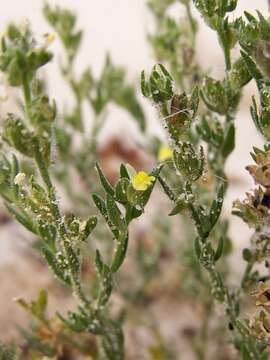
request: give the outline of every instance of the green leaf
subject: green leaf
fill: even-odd
[[[184,181],[194,182],[200,178],[203,172],[205,160],[204,155],[203,146],[200,147],[200,154],[197,154],[193,145],[189,142],[185,142],[180,145],[178,149],[173,151],[173,159],[175,166],[179,172]]]
[[[121,164],[120,167],[120,176],[121,178],[125,178],[130,179],[130,177],[127,169],[125,165],[123,164]]]
[[[63,241],[65,242],[64,247],[65,245],[65,255],[67,262],[68,260],[69,268],[70,272],[71,270],[73,280],[75,280],[78,285],[80,282],[80,260],[79,258],[72,247],[72,246],[69,239],[68,238],[64,238]]]
[[[250,74],[254,79],[258,81],[262,79],[262,75],[258,68],[257,68],[256,64],[248,54],[243,51],[240,51],[243,58],[245,62],[247,67]]]
[[[219,240],[218,246],[215,253],[214,258],[215,262],[217,262],[221,257],[223,253],[224,249],[224,238],[222,235]]]
[[[261,13],[260,11],[256,10],[257,13],[260,21],[260,27],[262,32],[264,36],[268,36],[269,38],[270,29],[270,25],[269,23]]]
[[[258,130],[262,133],[263,133],[263,130],[261,126],[260,119],[258,113],[258,109],[256,101],[254,96],[252,96],[252,106],[250,106],[250,112],[255,125]]]
[[[235,127],[233,123],[230,123],[230,124],[225,135],[224,143],[223,143],[221,151],[224,158],[227,158],[229,155],[233,150],[235,146]]]
[[[36,304],[36,311],[40,314],[44,314],[45,310],[46,311],[48,300],[48,298],[46,290],[42,289],[39,293],[39,295]]]
[[[244,11],[244,14],[248,21],[250,22],[254,22],[255,21],[256,23],[256,19],[253,15],[246,11]]]
[[[128,224],[133,220],[141,216],[143,212],[143,209],[139,209],[135,207],[130,204],[127,204],[126,211],[126,224]]]
[[[45,310],[46,312],[47,306],[47,293],[46,291],[42,289],[39,293],[37,300],[34,300],[29,303],[27,303],[24,299],[20,298],[15,301],[32,315],[43,322],[46,321]]]
[[[192,108],[193,113],[193,117],[195,116],[198,110],[199,104],[199,90],[198,86],[195,86],[192,90],[191,96],[189,102],[189,106],[191,110]]]
[[[112,261],[111,268],[110,266],[112,272],[116,272],[119,269],[123,262],[125,258],[127,250],[128,244],[128,234],[127,232],[125,233],[120,233],[120,235],[118,239],[116,241],[116,246],[114,256]]]
[[[86,241],[89,236],[92,232],[96,226],[97,224],[97,218],[94,216],[91,217],[87,219],[84,229],[80,231],[79,237],[81,241]]]
[[[117,206],[117,205],[113,197],[108,194],[107,193],[106,201],[106,205],[107,213],[112,224],[121,232],[126,232],[127,228],[122,214]]]
[[[3,360],[18,360],[16,349],[14,345],[12,344],[6,345],[1,342],[0,343],[0,359]]]
[[[21,334],[26,340],[31,348],[37,351],[43,355],[48,357],[52,357],[55,356],[56,352],[56,350],[49,344],[41,340],[36,336],[32,334],[24,329],[20,327],[19,326],[19,330]]]
[[[97,162],[96,164],[96,168],[98,172],[99,177],[102,185],[106,193],[111,194],[109,195],[114,196],[114,190],[113,188],[103,173]]]
[[[95,261],[99,276],[99,284],[97,302],[99,307],[105,305],[108,301],[110,297],[112,290],[113,287],[112,282],[113,282],[112,273],[109,267],[103,261],[100,253],[97,249],[96,252],[96,257]]]
[[[198,236],[195,240],[194,245],[195,253],[198,259],[200,259],[201,255],[201,250],[200,239]]]
[[[145,77],[145,73],[143,70],[141,73],[141,90],[142,94],[146,97],[150,97],[151,94],[148,83],[146,81]]]
[[[115,187],[115,199],[119,202],[123,204],[125,204],[127,201],[127,190],[130,182],[128,178],[124,177],[117,182],[117,183]]]
[[[29,130],[21,119],[11,114],[9,114],[4,124],[3,135],[3,140],[7,142],[11,146],[13,147],[24,155],[31,157],[35,156],[35,143],[36,145],[35,139],[33,133],[29,131]]]
[[[177,200],[176,203],[175,207],[171,210],[168,216],[174,216],[180,213],[184,210],[188,208],[188,206],[187,202],[183,199],[179,200]]]
[[[149,82],[146,82],[144,73],[142,73],[141,80],[141,85],[142,91],[147,97],[151,97],[156,103],[163,103],[171,99],[173,95],[173,81],[171,76],[162,64],[158,64],[154,66],[150,75]]]
[[[105,332],[103,337],[102,338],[102,346],[108,360],[120,360],[124,359],[125,355],[124,354],[124,336],[122,330],[122,329],[119,323],[115,321],[107,321],[106,326],[107,331]]]
[[[242,254],[243,258],[246,262],[250,262],[251,261],[253,257],[252,253],[248,248],[244,248]]]
[[[111,221],[108,214],[105,201],[97,194],[93,193],[92,196],[94,202],[101,214],[104,218],[110,229],[116,238],[118,238],[118,229],[116,229],[114,224]]]
[[[219,219],[222,208],[225,192],[225,185],[222,183],[219,188],[217,195],[217,198],[213,200],[210,210],[209,215],[209,217],[211,228],[213,228],[218,220]]]
[[[18,173],[19,171],[19,163],[17,158],[13,153],[12,158],[11,167],[12,189],[13,195],[15,199],[18,199],[19,191],[18,184],[17,186],[14,182],[14,179]]]
[[[81,333],[81,332],[85,332],[92,333],[97,335],[101,335],[103,329],[104,332],[103,326],[98,317],[95,316],[94,312],[84,308],[84,307],[79,306],[77,312],[68,312],[68,319],[63,318],[58,312],[57,315],[65,325],[66,327],[74,332]]]
[[[9,212],[13,215],[16,220],[20,223],[28,230],[33,233],[37,235],[38,233],[35,225],[32,221],[30,217],[25,213],[21,213],[17,211],[17,210],[7,203],[5,203],[5,205]]]
[[[46,261],[53,272],[58,279],[65,284],[69,286],[71,285],[71,281],[69,276],[67,272],[67,266],[65,262],[65,257],[61,256],[58,261],[54,254],[48,247],[44,246],[41,249],[43,255]]]
[[[210,110],[218,113],[222,115],[228,114],[227,113],[229,109],[229,104],[227,95],[224,82],[219,81],[207,76],[204,81],[203,87],[202,88],[200,92],[202,98],[206,105]]]
[[[201,239],[205,239],[209,234],[209,231],[205,232],[206,219],[202,219],[202,217],[201,211],[199,208],[195,207],[193,203],[189,203],[189,209],[192,217],[195,223],[197,229],[198,235],[199,235]],[[208,226],[207,227],[208,229]]]
[[[229,73],[229,78],[230,84],[233,89],[237,91],[238,90],[245,86],[252,78],[244,60],[242,56],[233,64],[232,68]]]
[[[43,221],[39,221],[38,224],[38,233],[41,238],[46,244],[54,253],[55,250],[55,245],[56,241],[57,233],[55,226],[44,222]]]
[[[173,81],[173,78],[172,77],[163,64],[159,63],[158,65],[164,75],[165,76],[172,81]]]
[[[165,193],[168,197],[170,200],[175,201],[177,200],[177,198],[173,191],[164,179],[160,176],[157,177],[157,178]]]

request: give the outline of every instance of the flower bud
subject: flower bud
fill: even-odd
[[[227,114],[227,113],[229,109],[229,102],[226,93],[224,83],[218,80],[216,80],[210,77],[206,77],[204,83],[202,90],[202,97],[207,107],[211,110],[223,115]]]
[[[161,104],[171,99],[173,95],[173,79],[169,73],[162,64],[159,64],[154,66],[148,81],[146,81],[144,72],[142,72],[141,77],[141,89],[144,96],[147,97],[152,98],[154,102]]]
[[[259,69],[262,73],[267,79],[270,79],[270,62],[269,64],[270,56],[270,41],[261,40],[257,42],[253,51],[253,57]]]
[[[2,137],[9,145],[13,147],[20,152],[25,155],[31,157],[34,155],[34,135],[27,129],[25,125],[20,118],[16,118],[10,114],[7,119],[4,125],[4,129]]]
[[[193,2],[195,3],[195,5],[198,9],[203,15],[204,17],[209,18],[213,17],[217,15],[221,17],[225,17],[226,13],[229,12],[234,11],[237,5],[237,0],[230,0],[226,1],[212,0],[213,1],[205,0],[197,0]]]
[[[241,57],[233,64],[232,68],[229,73],[229,81],[232,88],[232,89],[236,90],[240,89],[246,85],[251,79],[252,78],[249,72],[245,62],[243,58]]]
[[[195,87],[192,92],[191,96],[189,97],[184,93],[179,95],[175,94],[171,100],[170,109],[170,115],[164,119],[165,125],[168,129],[169,135],[174,142],[178,144],[180,139],[186,136],[187,131],[189,130],[193,119],[195,118],[198,109],[199,101],[199,96],[198,89],[199,88]]]
[[[55,120],[56,114],[56,106],[54,102],[50,104],[48,96],[44,95],[41,95],[36,98],[32,101],[29,113],[31,120],[37,127],[46,128],[51,127],[51,123]]]
[[[204,167],[204,156],[203,149],[201,146],[199,156],[196,152],[192,144],[185,142],[180,145],[179,149],[175,150],[173,154],[174,162],[176,168],[185,181],[193,182],[197,180],[202,175]]]
[[[267,86],[263,86],[260,92],[261,106],[259,110],[256,101],[254,97],[252,99],[252,105],[250,108],[251,115],[256,126],[261,133],[266,139],[266,140],[270,140],[270,88]]]
[[[12,24],[7,28],[6,36],[2,39],[0,59],[0,69],[6,73],[10,86],[21,86],[25,80],[26,73],[28,80],[33,78],[37,69],[44,65],[51,60],[52,54],[43,47],[36,47],[34,42],[32,40],[31,34],[28,27],[26,29],[22,29]]]

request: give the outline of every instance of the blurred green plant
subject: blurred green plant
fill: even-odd
[[[71,116],[65,115],[61,124],[57,120],[57,111],[55,103],[51,101],[41,85],[36,92],[37,72],[40,67],[46,65],[53,57],[47,46],[53,36],[49,35],[41,46],[36,45],[29,27],[21,28],[11,23],[2,39],[1,47],[0,68],[6,76],[10,85],[19,89],[23,96],[23,114],[8,114],[2,128],[1,177],[1,192],[7,208],[16,219],[39,239],[39,249],[52,272],[65,286],[69,287],[78,302],[78,311],[69,312],[67,316],[57,314],[64,332],[68,330],[80,333],[90,333],[100,336],[102,352],[110,359],[123,359],[123,337],[121,325],[117,320],[110,318],[106,307],[113,288],[113,277],[123,263],[126,253],[128,241],[128,227],[131,221],[141,215],[148,200],[161,167],[159,166],[151,173],[151,183],[146,183],[143,191],[137,190],[132,184],[134,179],[129,176],[125,166],[121,167],[119,180],[114,188],[108,181],[97,163],[96,168],[102,189],[105,193],[105,199],[98,194],[93,194],[93,201],[111,231],[115,244],[111,260],[107,263],[103,258],[100,251],[96,250],[95,263],[97,275],[95,285],[89,294],[86,290],[81,275],[81,268],[85,255],[83,251],[89,237],[97,224],[97,217],[89,215],[84,219],[72,213],[67,217],[63,215],[52,179],[52,150],[54,133],[60,141],[59,146],[68,160],[67,148],[71,152],[70,143],[74,139],[70,132],[68,141],[65,133],[66,129],[65,124],[70,124],[74,131],[83,131],[80,114],[83,99],[87,97],[98,116],[108,102],[112,100],[112,95],[117,103],[126,108],[140,121],[140,126],[144,129],[144,117],[139,104],[136,99],[133,87],[124,84],[124,72],[112,65],[111,61],[107,58],[101,79],[97,81],[91,78],[89,72],[83,74],[80,82],[68,77],[76,98],[76,122],[69,121]],[[45,327],[47,332],[54,332],[52,321],[45,316],[47,296],[45,291],[41,291],[38,299],[28,304],[24,299],[19,299],[18,303],[38,320],[41,325],[31,331],[20,329],[21,333],[34,351],[49,357],[60,356],[57,342],[44,340],[40,326]],[[71,12],[57,8],[53,10],[46,4],[44,10],[47,18],[58,32],[67,53],[67,68],[62,70],[65,75],[72,73],[73,62],[79,46],[82,32],[74,32],[75,17]],[[21,163],[24,156],[33,162],[35,171],[29,176],[21,170]],[[13,353],[3,347],[3,356],[11,357]],[[95,149],[91,148],[90,156],[95,153]],[[92,137],[96,142],[97,131]]]
[[[64,57],[61,61],[60,66],[61,73],[72,93],[74,100],[71,108],[66,106],[57,121],[55,127],[55,135],[58,148],[58,153],[62,161],[60,165],[53,171],[61,183],[65,183],[67,193],[73,201],[80,201],[84,209],[90,207],[85,197],[75,192],[72,182],[72,170],[76,172],[80,180],[88,192],[95,190],[93,186],[97,181],[94,165],[98,157],[97,144],[99,134],[105,124],[108,104],[113,103],[130,113],[143,133],[145,129],[145,117],[141,106],[137,99],[134,86],[126,82],[126,73],[124,68],[113,64],[111,57],[107,54],[99,77],[95,78],[89,66],[78,75],[75,69],[83,36],[82,30],[77,30],[77,20],[75,14],[69,10],[60,8],[59,6],[53,7],[46,2],[43,9],[44,16],[55,32],[63,45]],[[90,130],[84,107],[85,102],[88,105],[93,116]]]

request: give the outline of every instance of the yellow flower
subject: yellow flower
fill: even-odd
[[[134,175],[131,181],[132,185],[134,189],[139,191],[143,191],[147,190],[148,187],[152,185],[152,183],[155,179],[155,177],[154,176],[150,176],[146,173],[143,171],[141,171]]]
[[[48,46],[55,41],[56,37],[54,33],[53,35],[52,33],[50,34],[46,34],[45,37],[45,45]]]
[[[161,162],[168,160],[172,158],[173,152],[170,148],[164,145],[163,145],[159,148],[158,155],[158,160]]]

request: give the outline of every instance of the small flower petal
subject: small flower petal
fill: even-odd
[[[161,162],[168,160],[172,158],[173,152],[169,147],[162,145],[164,146],[161,146],[158,152],[158,160]]]
[[[131,181],[133,188],[138,191],[144,191],[148,189],[152,184],[152,183],[155,179],[155,177],[154,176],[150,176],[146,173],[143,171],[141,171],[134,175]]]

